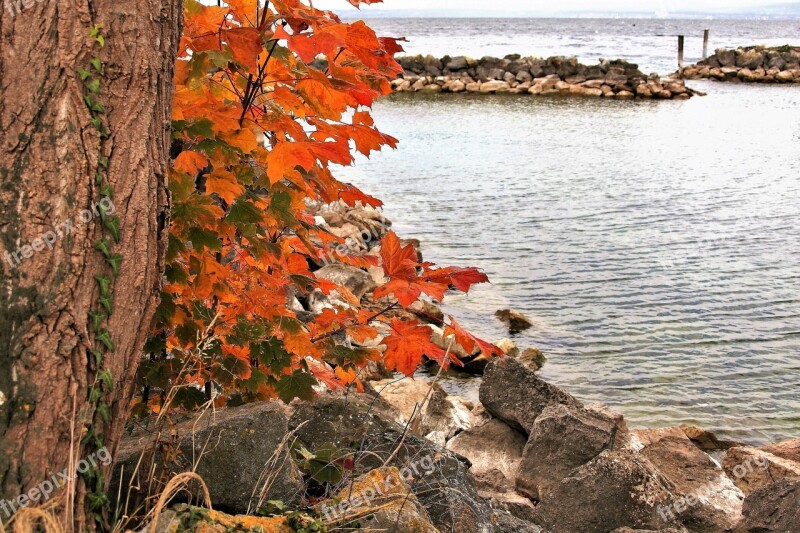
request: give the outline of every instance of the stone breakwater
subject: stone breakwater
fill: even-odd
[[[687,99],[698,93],[687,87],[683,80],[673,77],[663,79],[656,74],[646,75],[639,70],[638,65],[619,60],[602,60],[596,65],[589,66],[580,64],[576,58],[552,57],[546,59],[509,55],[503,58],[485,57],[477,60],[463,56],[438,58],[420,55],[399,57],[398,61],[404,70],[403,74],[391,83],[396,92],[436,92],[489,94],[502,93],[544,96],[551,95],[565,95],[627,99]]]
[[[683,74],[684,79],[700,79],[704,78],[736,83],[800,83],[800,47],[791,47],[787,46],[772,48],[753,46],[734,50],[724,49],[719,49],[710,57],[684,69]]]

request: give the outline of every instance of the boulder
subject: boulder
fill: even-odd
[[[497,310],[495,315],[499,320],[507,325],[510,333],[518,333],[531,328],[533,324],[530,319],[523,314],[517,311],[509,309]]]
[[[547,359],[539,348],[526,348],[519,356],[517,359],[523,364],[534,371],[540,370],[544,365],[544,364]]]
[[[508,338],[504,338],[499,341],[495,344],[503,353],[504,355],[512,357],[519,357],[520,353],[519,349],[514,341]]]
[[[617,439],[618,426],[614,420],[602,413],[578,407],[559,404],[553,404],[546,407],[535,421],[521,459],[516,475],[516,490],[536,501],[544,499],[549,492],[574,470],[590,461],[607,449],[612,449],[623,438]]]
[[[800,463],[800,438],[795,438],[775,444],[761,447],[759,449],[765,452],[770,453],[776,456]]]
[[[340,263],[333,263],[322,268],[315,272],[315,276],[345,287],[359,300],[366,294],[374,290],[377,286],[369,273],[356,267]]]
[[[718,61],[721,68],[728,67],[734,67],[736,64],[736,54],[734,50],[728,50],[720,49],[716,51],[716,56]]]
[[[537,523],[553,533],[605,533],[624,527],[655,530],[681,527],[677,520],[664,511],[674,504],[670,483],[660,475],[649,461],[631,451],[616,451],[606,450],[593,460],[577,469],[555,486],[550,494],[537,505],[535,513]]]
[[[330,446],[354,456],[353,468],[347,474],[356,477],[376,468],[393,466],[397,468],[429,515],[433,524],[441,531],[488,532],[499,531],[497,524],[504,524],[508,531],[519,525],[507,512],[492,509],[489,502],[479,495],[473,478],[468,471],[468,464],[457,455],[405,431],[404,427],[394,422],[392,408],[382,400],[361,393],[323,395],[311,402],[295,401],[291,405],[294,411],[289,421],[289,426],[303,445],[311,451]]]
[[[410,311],[415,315],[424,321],[431,324],[440,325],[444,323],[444,314],[440,307],[435,303],[424,300],[418,300],[411,305],[408,309]]]
[[[431,523],[428,513],[420,503],[396,468],[391,467],[372,470],[343,487],[333,498],[318,505],[317,510],[329,526],[337,526],[349,529],[355,526],[359,529],[392,533],[438,533],[438,529]]]
[[[754,70],[762,66],[764,62],[764,55],[757,50],[745,50],[737,51],[736,54],[735,66],[748,69]]]
[[[723,451],[738,446],[743,446],[743,444],[737,441],[725,440],[720,439],[712,432],[695,426],[685,425],[680,427],[681,431],[698,447],[705,452],[710,452]]]
[[[447,443],[447,449],[469,460],[471,464],[470,473],[474,476],[481,491],[504,493],[514,491],[514,480],[526,442],[524,435],[497,419],[492,419],[481,425],[476,426],[461,433]]]
[[[450,352],[462,360],[467,360],[471,358],[479,352],[479,348],[476,346],[473,353],[468,353],[461,345],[457,343],[453,334],[451,334],[446,337],[444,335],[444,328],[432,324],[428,326],[432,329],[431,343],[432,342],[443,350],[450,350]]]
[[[121,486],[122,504],[129,503],[128,511],[132,510],[138,498],[159,493],[162,486],[150,486],[149,482],[154,479],[165,482],[175,474],[193,470],[207,483],[214,507],[236,513],[254,512],[265,501],[279,499],[289,504],[299,499],[304,489],[302,479],[294,463],[289,456],[287,444],[288,436],[287,418],[279,401],[254,403],[238,407],[204,411],[195,418],[164,429],[161,435],[150,432],[123,437],[118,448],[109,494],[116,495]],[[174,442],[173,454],[165,455],[166,447],[160,444],[154,452],[154,442]],[[141,494],[134,488],[140,486]]]
[[[426,438],[439,445],[443,445],[456,434],[473,426],[474,418],[469,409],[459,397],[449,397],[439,384],[406,378],[401,380],[389,379],[372,383],[373,388],[388,404],[395,408],[397,413],[395,420],[402,425],[408,424],[409,429],[416,434]]]
[[[800,530],[800,480],[790,480],[786,479],[760,488],[746,497],[743,506],[743,519],[736,533],[794,533]]]
[[[446,69],[452,71],[457,71],[466,70],[469,66],[466,56],[457,56],[452,58],[445,66]]]
[[[722,461],[722,467],[735,484],[746,494],[777,481],[788,478],[800,478],[800,463],[774,455],[765,451],[749,447],[736,447],[728,450]]]
[[[482,93],[489,93],[508,92],[511,88],[509,84],[505,81],[486,81],[488,82],[481,83],[479,91]]]
[[[658,470],[667,479],[673,484],[676,496],[680,496],[672,512],[678,516],[683,524],[693,532],[700,533],[713,533],[733,530],[740,520],[743,494],[725,474],[718,464],[692,442],[680,427],[633,431],[634,439],[642,447],[641,452]]]
[[[533,77],[529,71],[525,70],[519,70],[515,77],[516,81],[520,82],[521,83],[529,82],[533,80]]]
[[[504,358],[493,361],[487,366],[479,392],[480,401],[490,413],[512,426],[529,434],[536,419],[548,405],[559,404],[581,407],[580,402],[567,393],[541,379],[530,369],[520,362],[512,358]]]

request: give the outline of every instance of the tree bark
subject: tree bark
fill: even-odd
[[[0,0],[0,187],[0,233],[3,275],[0,291],[0,499],[13,500],[61,472],[74,475],[76,462],[93,451],[80,443],[88,425],[94,423],[112,457],[124,426],[134,390],[134,377],[147,331],[159,299],[168,227],[167,173],[174,63],[182,22],[182,0]],[[124,257],[118,274],[113,280],[114,311],[105,323],[115,346],[101,366],[111,372],[115,387],[106,397],[111,419],[106,424],[91,410],[87,399],[98,374],[91,352],[97,341],[88,313],[97,307],[100,291],[94,275],[110,276],[112,269],[94,245],[106,234],[95,206],[101,197],[95,178],[103,157],[108,157],[107,180],[113,191],[113,207],[119,217],[121,241],[113,247]],[[102,140],[84,100],[86,89],[78,70],[89,70],[93,56],[104,62],[97,99],[106,108],[102,118],[110,134]],[[62,490],[62,517],[68,528],[87,529],[85,487],[79,482]],[[88,33],[93,25],[101,25],[106,44],[102,48]],[[8,521],[2,508],[0,519]]]

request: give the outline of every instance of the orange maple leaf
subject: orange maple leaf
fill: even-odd
[[[383,342],[386,347],[384,362],[388,370],[396,370],[408,376],[412,376],[425,356],[438,361],[444,361],[445,351],[431,342],[432,330],[415,321],[405,321],[398,319],[392,319],[390,325],[394,333],[385,338]]]

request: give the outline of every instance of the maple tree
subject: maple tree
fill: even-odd
[[[370,361],[382,360],[388,368],[411,376],[425,357],[446,365],[460,361],[432,342],[432,329],[402,312],[424,295],[442,301],[448,288],[467,292],[473,284],[488,281],[477,268],[442,268],[419,262],[415,250],[389,231],[381,242],[380,263],[388,280],[362,302],[346,289],[314,275],[324,257],[344,241],[316,224],[308,208],[308,201],[380,207],[382,202],[333,177],[330,166],[352,164],[354,150],[367,156],[384,147],[395,147],[397,140],[377,130],[369,111],[375,99],[390,92],[390,80],[403,70],[393,58],[402,49],[397,39],[379,37],[363,22],[343,22],[336,15],[299,0],[229,0],[226,5],[210,6],[186,0],[184,29],[175,70],[172,164],[169,182],[172,210],[165,284],[155,326],[138,379],[145,392],[135,411],[144,414],[159,409],[163,396],[150,393],[179,385],[176,404],[189,408],[213,396],[219,406],[266,398],[311,398],[313,385],[321,382],[334,389],[353,384],[359,388],[358,370]],[[302,321],[287,303],[297,295],[305,298],[314,289],[337,296],[348,303],[328,310]],[[500,350],[464,331],[451,316],[446,332],[467,350],[498,356]],[[375,256],[352,253],[338,256],[339,261],[362,269],[379,264]],[[362,347],[369,339],[379,339],[386,351]],[[347,0],[356,7],[376,1]]]

